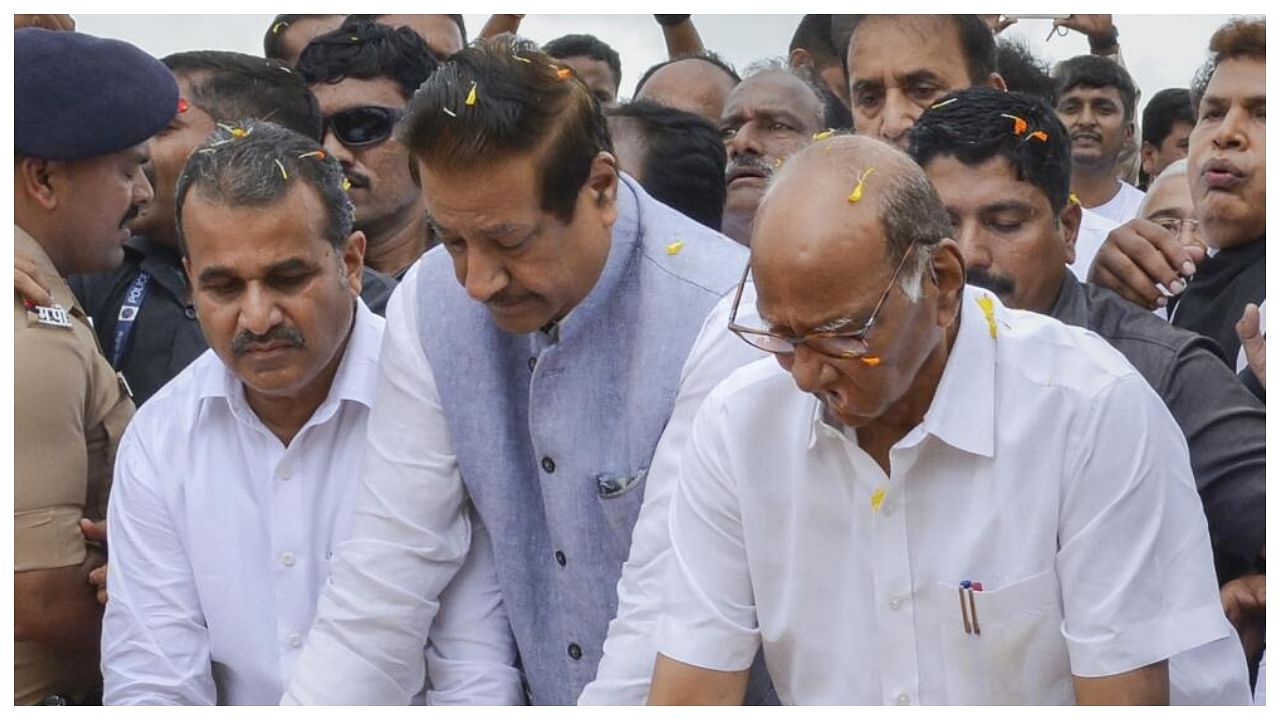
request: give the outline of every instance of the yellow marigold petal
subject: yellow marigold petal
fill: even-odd
[[[994,314],[994,304],[992,298],[988,295],[982,295],[977,301],[985,317],[991,337],[997,338],[997,326]]]
[[[814,142],[819,141],[827,139],[831,137],[835,134],[835,131],[831,129],[829,129],[813,134],[812,139]]]
[[[680,253],[685,244],[681,239],[667,245],[666,246],[666,253],[673,256]]]
[[[880,510],[886,495],[887,494],[885,488],[880,487],[873,492],[870,498],[870,505],[873,512],[877,512]]]
[[[881,358],[873,355],[869,355],[858,358],[862,363],[868,366],[874,367],[879,365],[881,362]]]
[[[853,204],[859,202],[862,198],[866,180],[875,170],[874,166],[866,169],[860,176],[856,186],[847,199],[849,203]]]
[[[283,180],[288,181],[288,176],[287,171],[282,163],[279,159],[275,159],[274,162],[280,171],[282,176]]]
[[[473,81],[470,89],[465,101],[465,105],[470,106],[476,105],[477,101],[477,84]]]

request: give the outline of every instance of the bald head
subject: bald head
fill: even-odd
[[[738,80],[721,67],[706,59],[699,57],[688,57],[667,63],[652,73],[647,79],[643,79],[635,94],[636,100],[649,100],[659,104],[700,115],[714,124],[719,122],[728,95],[737,84]]]
[[[822,263],[829,250],[852,257],[881,260],[884,264],[895,267],[913,239],[927,245],[952,234],[944,206],[921,169],[907,155],[889,145],[862,136],[839,136],[816,142],[790,157],[774,177],[757,213],[752,240],[753,266],[779,258],[793,268],[808,262]]]

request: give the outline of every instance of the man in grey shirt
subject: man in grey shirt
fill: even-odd
[[[1208,523],[1220,584],[1253,569],[1265,542],[1265,410],[1220,358],[1221,352],[1212,340],[1171,325],[1105,288],[1081,283],[1065,267],[1074,260],[1074,240],[1082,217],[1078,204],[1069,202],[1070,137],[1049,106],[1031,96],[972,88],[938,102],[920,118],[913,131],[910,154],[923,167],[945,203],[965,259],[968,283],[994,290],[1007,306],[1048,314],[1065,323],[1091,329],[1118,349],[1156,390],[1183,431]]]

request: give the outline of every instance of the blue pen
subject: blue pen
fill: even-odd
[[[958,591],[963,626],[965,634],[972,634],[973,630],[969,620],[968,609],[965,602],[965,592],[971,585],[970,581],[966,579],[961,582]]]

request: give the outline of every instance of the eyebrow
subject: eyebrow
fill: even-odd
[[[313,271],[316,267],[314,263],[301,258],[291,258],[268,266],[265,274],[269,276],[297,272]],[[198,277],[201,284],[226,279],[238,279],[239,277],[231,268],[224,266],[212,266],[202,271]]]
[[[980,213],[995,213],[1016,211],[1017,212],[1031,212],[1034,208],[1029,204],[1021,201],[1013,200],[992,203],[981,207]]]
[[[1162,207],[1146,215],[1144,219],[1151,220],[1167,218],[1183,220],[1185,217],[1183,212],[1180,208],[1174,207]]]
[[[922,82],[927,82],[942,83],[942,79],[940,75],[928,69],[918,69],[895,77],[898,81],[900,86],[905,85],[909,85]]]

